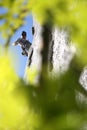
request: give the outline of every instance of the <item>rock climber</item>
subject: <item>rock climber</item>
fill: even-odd
[[[28,56],[28,52],[31,45],[30,41],[26,40],[27,33],[24,31],[22,31],[21,38],[19,38],[15,41],[13,45],[16,45],[14,46],[19,45],[20,45],[22,49],[22,53],[20,54],[27,56]]]

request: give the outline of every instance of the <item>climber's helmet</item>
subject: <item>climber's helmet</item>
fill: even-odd
[[[22,37],[25,38],[26,38],[26,34],[27,35],[25,31],[22,31]]]

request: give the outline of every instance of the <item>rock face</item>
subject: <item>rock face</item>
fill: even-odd
[[[69,64],[73,57],[75,50],[74,46],[71,45],[71,43],[69,43],[68,38],[68,34],[63,30],[60,31],[56,26],[55,29],[53,31],[53,39],[54,43],[53,50],[53,72],[55,73],[59,73],[57,72],[61,73],[67,70],[69,66]]]
[[[87,90],[87,68],[86,66],[83,70],[83,71],[80,77],[79,81],[83,87]]]
[[[41,51],[42,43],[42,35],[41,37],[42,28],[38,22],[37,23],[35,19],[33,19],[33,39],[31,49],[30,47],[28,57],[26,67],[27,70],[28,66],[29,68],[33,73],[33,71],[37,71],[37,75],[36,75],[35,79],[34,83],[35,81],[35,84],[38,82],[39,74],[41,70],[41,64],[42,60],[40,52]],[[27,76],[26,69],[25,71],[24,79],[26,80],[27,78],[26,79]]]
[[[50,42],[49,49],[48,59],[49,63],[48,68],[49,74],[50,72],[54,75],[52,76],[55,76],[64,72],[68,69],[71,59],[72,61],[73,56],[75,53],[75,48],[70,42],[69,44],[68,35],[64,30],[60,30],[56,27],[55,27],[52,32],[52,42]],[[33,52],[30,60],[30,56],[31,52],[29,52],[29,55],[27,63],[27,67],[28,67],[32,70],[36,69],[38,73],[37,74],[36,78],[35,79],[35,83],[38,82],[39,72],[40,74],[42,63],[41,51],[42,45],[42,37],[41,33],[43,29],[41,25],[34,19],[33,20],[33,24],[34,28],[33,33],[34,31],[32,46]],[[83,73],[80,79],[81,84],[84,86],[86,84],[83,77],[84,77],[85,74]],[[25,76],[26,78],[26,74],[25,72]],[[85,79],[86,81],[86,77],[87,77],[86,75]],[[51,70],[50,68],[51,66]]]

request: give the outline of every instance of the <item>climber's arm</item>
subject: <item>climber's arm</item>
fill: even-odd
[[[18,39],[11,45],[15,46],[19,44],[21,45],[20,42],[21,42],[21,38]]]

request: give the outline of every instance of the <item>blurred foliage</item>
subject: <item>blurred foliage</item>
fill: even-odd
[[[32,130],[37,130],[35,129],[42,130],[65,130],[80,130],[81,127],[85,124],[87,117],[86,113],[87,111],[87,106],[85,103],[81,102],[80,101],[78,94],[78,93],[76,97],[76,91],[81,93],[85,96],[87,96],[87,92],[79,85],[78,80],[79,75],[77,74],[76,73],[73,68],[71,68],[62,76],[54,80],[51,80],[45,76],[44,78],[44,82],[40,85],[42,86],[28,86],[27,84],[25,88],[22,83],[18,85],[20,86],[15,89],[15,93],[16,97],[24,98],[29,108],[30,113],[31,113],[28,118],[29,118],[29,128]]]
[[[14,34],[14,30],[15,31],[24,24],[26,15],[29,13],[29,9],[27,7],[27,1],[25,0],[5,0],[5,2],[1,0],[0,3],[0,9],[1,11],[0,16],[0,20],[3,20],[1,26],[0,25],[0,30],[2,30],[1,32],[3,36],[6,40],[6,45],[4,46],[8,47],[11,36]]]
[[[33,84],[37,86],[38,82],[38,70],[34,67],[28,68],[30,67],[26,67],[25,75],[26,81],[28,84]],[[35,77],[36,77],[36,78],[35,79]]]
[[[31,10],[42,24],[46,23],[52,27],[57,24],[61,28],[66,28],[70,32],[72,40],[78,43],[78,47],[80,50],[80,56],[77,58],[73,60],[70,67],[68,71],[59,77],[55,79],[49,79],[45,73],[45,71],[43,75],[44,79],[42,83],[37,86],[26,84],[24,80],[18,77],[11,65],[11,60],[8,55],[8,53],[5,48],[0,46],[0,130],[44,130],[83,130],[83,126],[87,124],[87,101],[86,103],[87,96],[87,92],[78,82],[78,81],[82,67],[82,64],[85,65],[87,61],[86,54],[87,54],[86,47],[87,47],[86,43],[87,25],[86,26],[87,20],[87,16],[86,14],[87,10],[86,5],[87,7],[87,0],[51,0],[53,1],[46,0],[40,1],[42,0],[4,0],[6,1],[0,0],[0,8],[4,9],[6,13],[0,13],[0,20],[3,20],[2,24],[0,27],[1,33],[6,37],[6,41],[5,45],[9,47],[9,42],[11,37],[16,30],[24,23],[24,19],[30,10]],[[27,81],[30,76],[31,83],[32,82],[38,71],[27,69]],[[83,98],[80,98],[79,94],[83,95]],[[85,98],[85,101],[81,100]],[[15,65],[15,60],[14,63]]]

